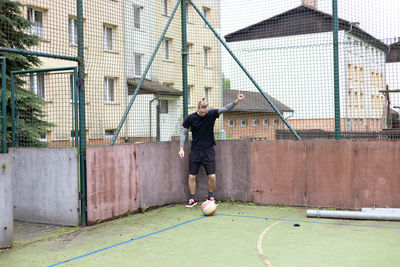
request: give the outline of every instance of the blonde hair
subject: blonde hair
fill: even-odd
[[[207,108],[208,106],[209,105],[207,100],[203,97],[201,101],[198,102],[198,106],[199,110],[201,108]]]

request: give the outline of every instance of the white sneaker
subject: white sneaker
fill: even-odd
[[[185,205],[185,207],[190,208],[195,206],[196,204],[197,206],[197,201],[193,199],[190,199],[188,203],[188,204]]]
[[[218,207],[218,203],[215,199],[214,197],[211,197],[206,199],[207,200],[209,200],[214,202],[217,207]]]

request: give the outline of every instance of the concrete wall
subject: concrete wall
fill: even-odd
[[[13,218],[12,197],[11,166],[10,154],[0,154],[0,248],[11,247],[13,243]]]
[[[178,142],[167,142],[165,143],[151,143],[138,145],[138,166],[140,166],[141,183],[142,205],[153,206],[161,206],[166,204],[183,202],[187,201],[190,193],[188,187],[190,142],[185,144],[185,157],[182,161],[178,156],[179,146]],[[216,198],[223,199],[233,198],[237,200],[247,201],[251,201],[250,186],[250,165],[246,164],[250,156],[250,141],[222,141],[215,147],[216,153],[216,167],[217,185],[215,191]],[[208,189],[208,178],[203,168],[201,168],[197,180],[196,198],[200,201],[206,200]],[[243,160],[242,156],[247,159]]]
[[[188,186],[188,159],[190,151],[190,143],[186,143],[185,148],[186,156],[182,161],[178,156],[179,142],[163,142],[159,143],[146,143],[135,145],[126,145],[99,147],[88,147],[87,152],[87,168],[88,224],[120,216],[133,211],[137,211],[140,206],[161,206],[172,203],[182,203],[188,200],[189,193]],[[250,160],[250,141],[220,141],[216,147],[217,183],[215,193],[216,199],[227,199],[232,197],[236,200],[251,201],[251,180],[249,158]],[[200,201],[205,200],[208,190],[207,183],[208,179],[202,167],[197,178],[197,188],[196,197]]]
[[[397,162],[400,157],[400,142],[392,141],[265,141],[231,140],[229,141],[217,141],[216,150],[216,165],[217,185],[215,191],[216,198],[220,200],[232,199],[244,201],[253,201],[259,204],[277,204],[347,208],[356,208],[367,207],[374,203],[381,207],[387,205],[391,207],[400,207],[400,166]],[[175,203],[182,203],[187,201],[189,194],[187,182],[188,176],[188,158],[190,151],[190,142],[185,143],[185,159],[181,160],[177,155],[179,148],[179,142],[162,142],[100,147],[91,147],[87,148],[88,219],[89,223],[114,218],[133,211],[144,205],[152,207]],[[197,178],[196,198],[202,202],[207,197],[207,178],[202,167]]]
[[[12,148],[9,153],[12,158],[12,178],[14,213],[14,219],[24,221],[65,225],[78,225],[80,220],[79,204],[78,171],[77,148],[62,149],[38,148]]]
[[[254,141],[252,145],[252,198],[256,203],[263,204],[281,203],[288,205],[315,206],[357,209],[363,207],[369,207],[374,203],[381,207],[386,206],[400,208],[400,202],[400,166],[397,162],[400,158],[400,141],[287,141],[270,142]]]
[[[188,160],[180,160],[177,154],[179,150],[179,144],[176,142],[164,142],[162,143],[148,143],[138,145],[138,165],[140,169],[141,181],[140,185],[141,199],[141,205],[152,206],[160,206],[171,203],[183,202],[186,200],[189,193],[187,184],[188,170]],[[184,151],[188,151],[189,147],[187,143]]]

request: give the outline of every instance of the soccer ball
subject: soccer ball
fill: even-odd
[[[202,204],[201,208],[201,212],[202,211],[204,215],[209,216],[213,215],[216,211],[216,206],[214,202],[214,201],[207,200]]]

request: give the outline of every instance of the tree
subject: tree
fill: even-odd
[[[43,110],[45,101],[38,97],[32,92],[22,88],[28,82],[20,77],[15,77],[15,96],[17,119],[17,134],[19,142],[18,146],[43,147],[48,146],[48,142],[43,142],[38,140],[42,135],[46,134],[48,128],[55,126],[43,119],[47,116]],[[22,10],[23,4],[9,0],[0,0],[0,46],[9,48],[26,50],[39,44],[39,37],[28,34],[28,30],[33,24],[22,16]],[[41,61],[37,56],[7,52],[0,52],[0,55],[6,57],[7,111],[7,144],[11,144],[12,125],[11,118],[11,82],[10,75],[11,71],[25,70],[34,68],[41,65]]]
[[[226,79],[223,73],[222,75],[222,88],[225,89],[230,89],[230,81],[227,77]]]

